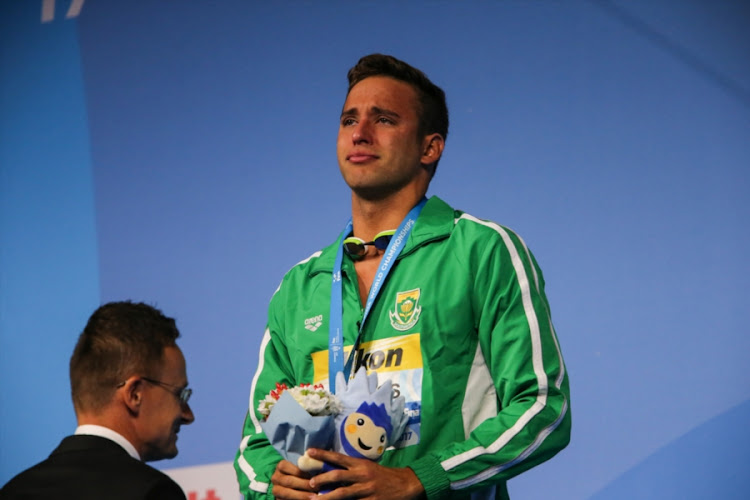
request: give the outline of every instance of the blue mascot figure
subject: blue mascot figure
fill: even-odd
[[[391,419],[386,410],[384,405],[364,402],[356,411],[349,414],[340,427],[340,437],[343,450],[348,456],[359,458],[365,458],[376,461],[382,457],[392,431]]]
[[[336,431],[334,437],[333,450],[352,457],[378,461],[389,446],[396,442],[403,432],[409,417],[404,412],[405,401],[403,396],[395,396],[391,382],[387,380],[379,387],[376,373],[367,374],[365,368],[360,368],[348,385],[345,381],[342,374],[338,374],[336,382],[337,394],[344,408],[335,418]],[[337,467],[309,457],[306,452],[299,460],[297,464],[301,470],[315,474],[333,470]]]

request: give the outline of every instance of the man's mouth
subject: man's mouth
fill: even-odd
[[[364,152],[355,152],[347,155],[347,160],[353,163],[362,163],[373,160],[379,158],[375,154]]]

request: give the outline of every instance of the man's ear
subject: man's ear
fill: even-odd
[[[422,165],[434,165],[440,158],[444,148],[444,139],[441,134],[437,133],[426,135],[423,141],[423,145],[421,161]]]
[[[143,395],[144,382],[139,376],[131,376],[118,390],[118,396],[131,413],[138,414],[140,411]]]

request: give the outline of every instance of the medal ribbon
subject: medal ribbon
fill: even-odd
[[[329,391],[335,394],[335,378],[337,373],[343,372],[345,380],[349,380],[352,366],[369,312],[387,276],[395,263],[398,256],[403,249],[410,233],[420,213],[428,198],[422,198],[418,204],[411,209],[400,225],[391,239],[383,255],[369,292],[357,337],[344,366],[343,339],[343,312],[341,270],[343,258],[343,241],[353,230],[352,219],[349,220],[338,241],[338,246],[333,269],[330,310],[329,345]]]

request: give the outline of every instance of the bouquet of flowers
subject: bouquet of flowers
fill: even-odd
[[[356,458],[364,458],[375,461],[379,461],[387,447],[395,443],[402,434],[409,418],[404,412],[405,402],[404,396],[395,397],[391,382],[387,380],[379,386],[377,373],[367,374],[366,369],[362,366],[347,384],[342,373],[337,374],[335,383],[339,401],[337,411],[333,417],[334,427],[333,441],[329,449]],[[296,462],[300,469],[313,473],[333,469],[329,465],[314,459],[305,454]]]
[[[339,396],[329,393],[322,384],[303,384],[290,388],[285,384],[279,384],[258,404],[258,410],[264,417],[261,426],[270,442],[285,459],[297,465],[303,470],[313,473],[331,469],[327,465],[304,454],[308,448],[318,448],[332,450],[355,457],[379,461],[387,447],[395,442],[402,434],[408,419],[404,412],[405,400],[404,396],[395,397],[390,380],[378,387],[377,373],[367,374],[366,369],[362,367],[347,384],[342,373],[337,374],[335,384]]]
[[[336,396],[328,392],[322,384],[308,384],[304,383],[290,389],[285,383],[276,383],[276,389],[271,391],[258,405],[258,410],[267,420],[272,409],[280,398],[281,394],[288,391],[297,403],[298,403],[311,415],[316,416],[337,414],[342,408],[341,403]]]
[[[258,411],[266,418],[260,424],[270,442],[285,459],[296,464],[307,448],[313,447],[327,449],[332,446],[334,430],[334,416],[341,411],[342,405],[337,397],[325,390],[323,385],[303,384],[290,388],[285,384],[277,383],[275,389],[259,402]]]

